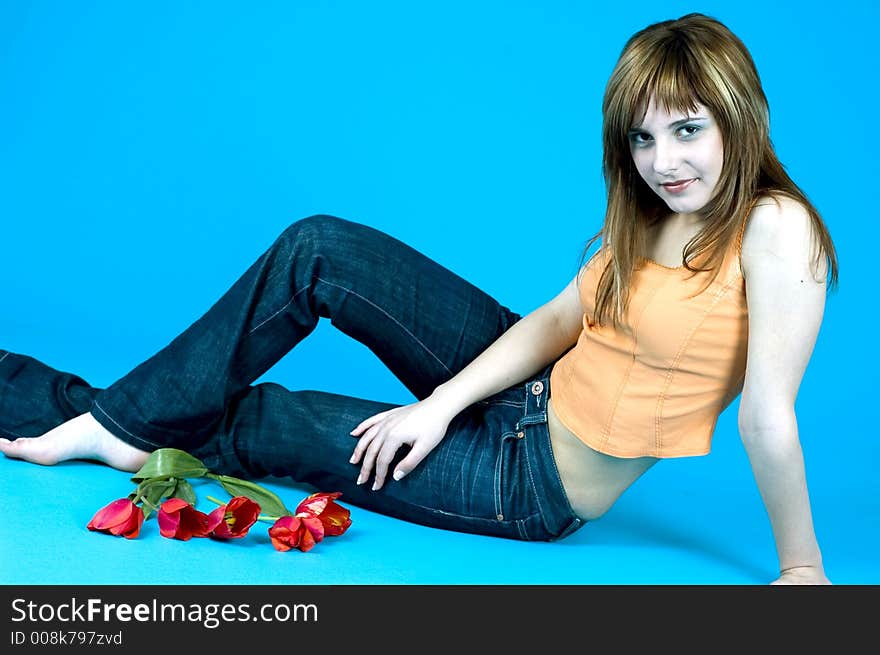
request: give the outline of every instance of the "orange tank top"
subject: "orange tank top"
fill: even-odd
[[[576,344],[555,363],[549,376],[553,406],[561,422],[587,445],[600,452],[624,458],[647,456],[662,458],[708,454],[718,415],[741,393],[745,373],[748,321],[744,282],[739,257],[741,236],[724,256],[718,276],[702,293],[690,298],[704,286],[710,273],[693,274],[683,267],[669,268],[648,260],[633,274],[629,305],[622,330],[591,325],[588,317],[593,316],[597,283],[608,259],[609,250],[603,247],[587,264],[578,290],[584,311],[583,328]]]

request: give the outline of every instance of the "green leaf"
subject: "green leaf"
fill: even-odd
[[[152,506],[158,506],[162,498],[170,495],[176,487],[178,481],[174,478],[169,479],[162,479],[148,482],[143,485],[141,492],[146,501],[144,508],[145,519],[149,517],[153,510]]]
[[[215,478],[231,496],[244,496],[259,504],[263,514],[270,516],[283,516],[292,514],[285,506],[282,500],[275,494],[269,490],[257,484],[230,476],[218,475]]]
[[[140,482],[149,478],[158,477],[196,478],[205,476],[209,471],[200,460],[179,449],[171,448],[161,448],[152,452],[145,463],[134,475],[131,479],[134,482]]]
[[[177,479],[176,486],[171,495],[174,497],[180,498],[192,505],[195,506],[197,501],[197,497],[191,484],[185,479]]]

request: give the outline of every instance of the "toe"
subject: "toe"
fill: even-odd
[[[6,456],[14,458],[21,459],[34,463],[48,465],[55,464],[57,460],[47,448],[42,437],[26,438],[21,437],[13,441],[4,440],[0,441],[0,449]]]
[[[10,457],[18,457],[21,450],[22,443],[25,439],[19,438],[13,441],[3,438],[0,441],[0,452],[1,452]]]

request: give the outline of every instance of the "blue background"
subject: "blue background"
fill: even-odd
[[[159,349],[206,310],[289,223],[313,213],[330,213],[369,224],[404,240],[524,315],[555,296],[574,274],[585,240],[600,228],[604,210],[600,135],[602,90],[626,38],[649,23],[700,10],[724,21],[750,47],[771,105],[772,138],[783,163],[823,214],[841,257],[841,288],[828,298],[823,326],[796,404],[816,527],[830,579],[839,584],[879,583],[876,404],[876,211],[868,190],[876,188],[876,2],[807,3],[727,2],[606,3],[445,0],[441,2],[1,2],[0,7],[0,285],[3,295],[0,348],[28,354],[104,387]],[[770,527],[736,430],[737,401],[720,417],[711,456],[662,462],[634,485],[608,514],[559,544],[523,543],[411,526],[352,506],[353,528],[307,552],[276,553],[259,527],[240,543],[162,539],[153,520],[133,542],[88,532],[84,527],[96,509],[131,490],[127,474],[84,461],[45,468],[0,457],[0,583],[457,583],[762,584],[776,577],[777,563]],[[293,389],[312,388],[405,404],[413,398],[366,348],[321,322],[314,333],[263,377]],[[277,479],[266,482],[293,505],[309,490]]]

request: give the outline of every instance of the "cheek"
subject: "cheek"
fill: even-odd
[[[636,149],[631,149],[631,154],[634,165],[642,179],[648,182],[648,177],[651,171],[651,163],[650,159],[644,151]]]
[[[724,157],[723,147],[720,138],[716,138],[711,145],[709,156],[710,169],[715,173],[716,180],[720,175],[723,167]]]

